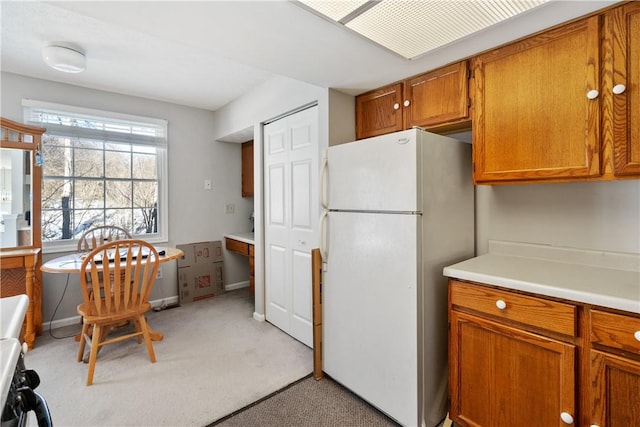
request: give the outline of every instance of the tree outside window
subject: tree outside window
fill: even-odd
[[[166,147],[166,122],[156,119],[148,119],[156,122],[145,123],[121,118],[122,114],[112,113],[116,118],[86,113],[105,113],[72,107],[67,111],[52,107],[49,103],[30,101],[27,116],[30,122],[47,128],[42,140],[41,154],[43,158],[42,221],[42,241],[51,243],[69,241],[79,238],[83,232],[93,227],[103,225],[114,225],[123,228],[138,238],[162,238],[162,221],[166,221],[163,207],[166,199],[162,190],[166,185],[162,178],[166,176],[166,165],[164,158]]]

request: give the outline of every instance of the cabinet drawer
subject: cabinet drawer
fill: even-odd
[[[24,257],[20,256],[16,256],[14,257],[10,257],[2,258],[1,262],[2,268],[2,269],[6,269],[23,268],[25,265],[25,261]]]
[[[472,310],[502,319],[520,323],[570,336],[576,336],[576,329],[577,307],[573,305],[537,297],[524,295],[474,284],[465,283],[452,280],[450,284],[450,299],[454,309],[458,307]]]
[[[227,250],[239,253],[243,255],[249,255],[249,244],[232,239],[226,238],[226,248]]]
[[[590,336],[591,342],[607,346],[640,354],[640,318],[611,313],[598,310],[591,310],[591,331]]]

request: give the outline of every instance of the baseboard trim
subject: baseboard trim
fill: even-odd
[[[256,312],[254,312],[253,315],[254,320],[258,321],[263,322],[266,320],[264,314],[260,314]]]
[[[241,281],[243,282],[239,282],[231,284],[225,285],[225,289],[226,291],[230,291],[239,289],[247,287],[251,286],[250,285],[249,281]]]
[[[62,327],[81,323],[81,317],[78,315],[70,317],[53,321],[54,322],[43,322],[43,331],[47,331],[51,329],[56,329]],[[150,301],[152,308],[163,305],[179,304],[178,295],[169,297]]]

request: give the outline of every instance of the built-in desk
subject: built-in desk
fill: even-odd
[[[249,280],[251,293],[254,294],[255,281],[254,270],[255,272],[254,261],[254,248],[255,244],[253,232],[245,232],[241,233],[234,233],[225,235],[225,246],[227,250],[249,257],[250,276]]]

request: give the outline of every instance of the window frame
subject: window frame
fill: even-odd
[[[94,117],[98,120],[111,120],[134,123],[140,123],[164,129],[164,135],[144,141],[137,141],[135,136],[125,138],[128,140],[111,140],[96,132],[96,135],[91,135],[91,131],[84,128],[65,127],[63,131],[59,125],[54,133],[60,135],[63,132],[70,138],[95,138],[133,145],[144,145],[156,147],[158,184],[157,233],[134,235],[134,237],[152,243],[166,243],[168,239],[168,226],[169,222],[168,207],[168,163],[167,159],[168,143],[168,120],[126,114],[108,111],[85,108],[28,99],[23,99],[24,122],[46,128],[48,123],[32,120],[34,111],[43,110],[69,115],[76,115],[86,117]],[[78,238],[54,241],[42,241],[43,253],[73,252],[77,250]],[[43,138],[47,136],[45,131]],[[131,182],[135,182],[132,176]]]

